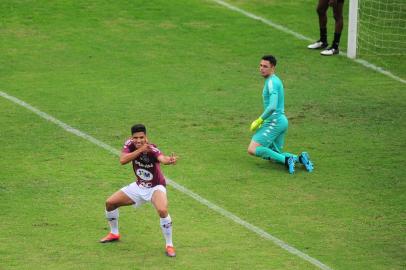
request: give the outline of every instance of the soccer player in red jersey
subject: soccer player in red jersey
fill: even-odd
[[[166,182],[160,168],[161,163],[165,165],[175,164],[178,158],[174,155],[166,156],[155,145],[148,142],[145,125],[140,124],[136,124],[131,129],[132,136],[126,141],[123,147],[120,158],[120,163],[123,165],[131,162],[136,176],[136,181],[122,188],[109,197],[106,202],[106,217],[111,229],[110,233],[99,241],[105,243],[116,241],[120,239],[119,228],[118,230],[119,207],[131,205],[138,207],[145,203],[151,202],[157,211],[160,218],[160,224],[166,243],[166,255],[172,257],[176,256],[172,241],[172,221],[168,211],[168,202],[166,194]]]

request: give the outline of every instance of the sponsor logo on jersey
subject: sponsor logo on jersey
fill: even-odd
[[[153,179],[153,174],[151,172],[144,169],[142,169],[140,168],[136,170],[136,175],[141,179],[144,181],[149,181]]]
[[[150,157],[146,154],[143,153],[140,157],[140,161],[144,163],[150,163],[151,161],[150,162]]]
[[[153,163],[147,164],[142,163],[137,160],[134,160],[134,162],[137,166],[145,168],[150,168],[154,167],[154,164]]]

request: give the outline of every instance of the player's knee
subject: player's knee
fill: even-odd
[[[109,197],[109,199],[107,199],[105,203],[106,209],[108,211],[112,211],[116,209],[117,207],[113,200],[112,201]]]
[[[248,154],[252,155],[256,155],[256,148],[259,146],[251,143],[248,147],[247,151],[248,153]]]
[[[164,218],[168,216],[168,213],[167,208],[161,207],[163,208],[159,208],[157,209],[158,215],[162,218]]]
[[[251,148],[253,147],[248,147],[247,151],[249,155],[255,155],[255,149]]]

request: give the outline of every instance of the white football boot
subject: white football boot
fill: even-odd
[[[308,49],[323,49],[327,47],[328,45],[327,43],[323,43],[323,42],[319,40],[314,43],[307,46]]]
[[[339,49],[337,48],[338,49],[331,47],[327,49],[322,51],[321,52],[320,54],[324,56],[330,56],[334,55],[339,54]]]

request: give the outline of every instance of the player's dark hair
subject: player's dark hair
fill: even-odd
[[[131,134],[133,134],[139,132],[144,132],[146,135],[146,127],[142,124],[136,124],[132,126],[131,129]]]
[[[272,55],[266,55],[262,57],[262,61],[263,60],[269,61],[273,66],[276,66],[277,62],[276,58]]]

